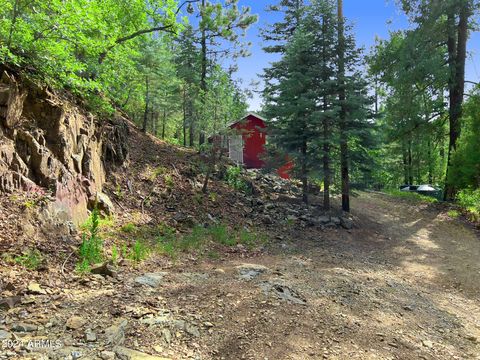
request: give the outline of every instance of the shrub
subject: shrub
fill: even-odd
[[[140,262],[146,259],[147,258],[150,251],[149,247],[142,241],[140,240],[136,240],[129,253],[128,258],[136,262]]]
[[[457,195],[457,199],[458,203],[472,215],[474,221],[480,221],[480,189],[465,189],[460,191]]]
[[[244,192],[247,192],[249,188],[247,183],[241,176],[241,167],[237,166],[229,166],[226,171],[225,180],[229,186],[233,187],[236,191],[237,190]]]
[[[92,212],[91,216],[88,222],[88,231],[82,234],[82,243],[79,250],[79,254],[80,260],[76,267],[79,272],[88,272],[91,265],[101,262],[103,259],[103,241],[98,234],[99,230],[100,222],[100,217],[99,212],[96,207]]]

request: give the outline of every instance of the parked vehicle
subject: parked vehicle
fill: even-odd
[[[442,197],[442,190],[431,185],[427,184],[422,184],[424,185],[404,185],[400,186],[400,191],[410,192],[414,192],[418,193],[422,195],[434,197],[441,201]]]

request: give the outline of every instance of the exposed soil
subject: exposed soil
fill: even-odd
[[[117,358],[141,359],[140,354],[129,352],[132,348],[156,358],[188,359],[480,359],[480,240],[474,230],[456,220],[449,219],[436,206],[413,204],[376,193],[363,193],[352,201],[357,224],[353,230],[300,228],[293,225],[261,253],[225,254],[215,261],[190,257],[174,262],[155,257],[137,267],[119,266],[117,279],[95,275],[82,278],[67,272],[65,281],[58,273],[38,273],[35,279],[46,292],[42,294],[34,289],[26,290],[17,304],[0,314],[0,336],[16,336],[16,343],[4,343],[3,358],[62,358],[107,359],[116,352]],[[29,338],[60,341],[58,349],[27,348]],[[1,278],[19,286],[18,279],[22,274],[3,268]],[[87,342],[87,334],[95,333]],[[26,325],[34,325],[27,332]]]

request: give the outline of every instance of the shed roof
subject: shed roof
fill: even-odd
[[[253,116],[267,123],[268,121],[267,119],[254,112],[248,112],[240,119],[235,121],[228,124],[227,123],[227,127],[231,127],[236,124],[246,119],[247,117],[252,116]]]

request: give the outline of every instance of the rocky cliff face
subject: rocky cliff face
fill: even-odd
[[[66,98],[26,81],[21,81],[16,77],[4,71],[0,79],[0,192],[8,193],[19,190],[44,193],[52,198],[46,210],[50,217],[79,224],[85,220],[96,199],[107,212],[112,210],[112,204],[102,192],[102,187],[106,179],[107,160],[111,163],[122,163],[126,157],[126,142],[120,143],[125,139],[128,128],[120,116],[112,120],[99,125],[91,114],[86,113]]]

